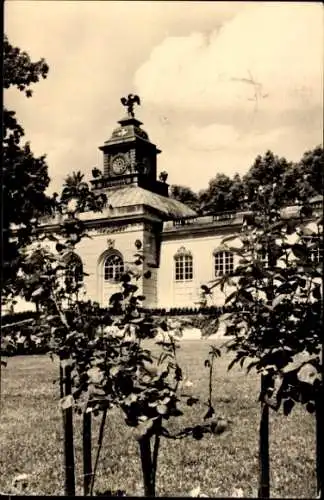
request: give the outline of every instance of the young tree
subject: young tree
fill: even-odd
[[[269,407],[278,410],[282,407],[287,416],[297,402],[303,404],[308,412],[316,411],[317,429],[317,466],[318,490],[323,492],[323,439],[321,401],[323,386],[323,354],[321,340],[323,324],[323,298],[322,275],[323,241],[323,217],[313,218],[308,203],[301,203],[295,215],[286,217],[283,211],[282,186],[276,182],[283,173],[282,164],[275,162],[272,185],[269,179],[253,193],[250,214],[245,221],[241,232],[223,240],[224,248],[238,256],[238,263],[233,276],[221,277],[203,290],[208,293],[216,286],[226,293],[226,284],[232,285],[232,292],[224,296],[225,313],[214,321],[214,331],[220,323],[225,324],[227,334],[234,336],[227,344],[228,349],[234,351],[236,355],[229,368],[240,361],[241,367],[249,357],[248,371],[254,367],[261,375],[260,401],[261,405],[260,436],[260,480],[259,495],[264,498],[270,495],[269,474],[269,454],[268,429]],[[256,171],[261,173],[264,163],[259,158]],[[270,154],[266,156],[272,165],[274,159]]]
[[[20,266],[22,257],[21,250],[33,240],[39,216],[52,212],[52,201],[46,196],[45,191],[50,181],[45,156],[35,157],[32,152],[28,143],[23,143],[24,130],[17,120],[15,112],[4,107],[3,114],[3,141],[2,174],[3,178],[2,217],[2,296],[4,301],[16,294],[15,277]],[[27,98],[32,96],[32,85],[47,76],[49,68],[44,59],[32,63],[28,54],[13,46],[9,42],[7,36],[4,36],[3,53],[3,85],[5,89],[14,87],[25,94]]]
[[[66,201],[57,195],[56,206],[64,216],[54,232],[48,233],[39,226],[33,246],[25,251],[25,257],[19,279],[24,282],[23,292],[26,298],[39,302],[39,315],[34,319],[33,331],[50,345],[51,352],[59,357],[60,371],[61,403],[64,424],[65,494],[75,495],[75,473],[73,449],[73,408],[82,414],[83,426],[84,478],[84,492],[92,496],[107,414],[116,405],[123,411],[126,425],[136,428],[135,435],[138,441],[145,495],[154,497],[159,448],[161,439],[179,439],[189,436],[200,440],[206,432],[220,434],[228,426],[222,417],[214,415],[211,390],[207,404],[207,411],[201,424],[187,427],[178,431],[170,430],[168,422],[171,418],[181,416],[185,407],[198,403],[199,399],[191,396],[183,383],[182,371],[177,359],[178,339],[181,334],[181,325],[172,323],[166,318],[156,318],[148,312],[142,312],[141,305],[144,298],[139,292],[137,281],[142,278],[142,263],[144,259],[141,241],[137,240],[134,247],[134,263],[129,263],[120,279],[121,291],[111,296],[109,309],[101,309],[96,302],[82,300],[82,279],[72,279],[67,257],[75,253],[77,243],[88,236],[86,227],[78,217],[81,207],[87,204],[87,190],[76,192],[77,197]],[[102,418],[99,433],[99,444],[92,471],[91,415],[100,414]],[[104,207],[103,201],[99,195],[96,199],[98,211]],[[213,361],[218,354],[217,350],[210,354],[211,378]],[[149,279],[149,271],[143,277]],[[52,249],[43,244],[51,244]]]

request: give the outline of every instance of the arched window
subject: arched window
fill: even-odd
[[[214,268],[215,276],[220,276],[233,274],[234,268],[234,257],[232,252],[226,251],[215,251],[213,255],[214,255]]]
[[[66,276],[65,281],[66,279],[66,285],[72,286],[74,287],[78,285],[83,283],[83,265],[82,261],[80,257],[74,253],[72,253],[68,256],[67,261]]]
[[[187,250],[182,246],[177,252],[174,257],[175,263],[175,281],[189,281],[193,279],[193,258],[191,252]]]
[[[124,272],[124,263],[121,255],[117,253],[113,253],[108,255],[104,261],[104,281],[109,281],[118,282]]]

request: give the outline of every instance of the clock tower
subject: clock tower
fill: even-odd
[[[149,139],[147,132],[141,128],[142,123],[134,116],[134,104],[140,105],[140,100],[137,95],[129,94],[127,98],[121,98],[121,102],[127,109],[127,115],[122,119],[118,121],[119,126],[113,130],[110,138],[99,148],[103,153],[103,176],[99,179],[93,179],[91,182],[94,189],[121,187],[127,185],[137,185],[144,188],[162,195],[167,196],[167,184],[162,182],[157,181],[157,156],[161,151]]]

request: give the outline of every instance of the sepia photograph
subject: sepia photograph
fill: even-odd
[[[324,11],[322,2],[151,0],[8,0],[4,2],[2,175],[0,437],[0,495],[5,496],[50,496],[266,498],[324,498],[323,235],[324,153],[323,145]]]

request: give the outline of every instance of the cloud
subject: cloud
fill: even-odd
[[[153,49],[149,58],[136,72],[135,81],[138,90],[146,96],[146,101],[158,106],[176,106],[191,110],[199,108],[211,109],[216,113],[221,109],[225,109],[229,112],[239,109],[242,113],[249,113],[257,107],[269,113],[283,113],[287,110],[302,107],[306,109],[311,105],[322,106],[323,96],[323,30],[322,7],[318,4],[284,4],[267,2],[259,4],[255,4],[242,11],[220,29],[208,34],[197,32],[181,37],[168,37],[158,46]]]
[[[323,41],[322,12],[320,4],[229,2],[161,2],[34,1],[16,0],[5,4],[6,31],[12,43],[28,51],[34,60],[44,56],[50,65],[49,78],[36,84],[33,99],[27,99],[15,90],[5,93],[6,105],[15,109],[36,154],[46,153],[52,180],[51,190],[57,190],[65,176],[73,170],[80,170],[89,176],[94,165],[102,166],[102,155],[97,149],[110,135],[123,113],[119,98],[127,93],[136,91],[141,95],[142,107],[136,111],[151,139],[164,151],[158,158],[159,170],[168,170],[170,183],[185,183],[196,189],[204,187],[216,172],[234,173],[246,171],[257,154],[269,148],[292,159],[300,157],[304,149],[315,146],[322,138]]]
[[[212,124],[205,127],[198,127],[194,125],[189,126],[187,130],[187,137],[188,143],[192,149],[196,150],[213,151],[233,147],[233,144],[239,139],[239,135],[234,127],[226,125]]]
[[[194,28],[209,31],[229,20],[245,7],[240,3],[220,2],[217,6],[211,3],[201,4],[189,3],[183,9],[183,2],[153,2],[85,1],[81,2],[33,1],[17,0],[5,4],[5,21],[6,31],[12,44],[17,45],[28,52],[34,61],[44,56],[50,67],[49,78],[36,84],[33,98],[28,100],[16,90],[5,92],[6,105],[15,109],[26,131],[26,137],[30,141],[35,154],[47,154],[50,175],[52,179],[51,189],[56,191],[69,171],[80,170],[89,174],[96,163],[101,167],[102,158],[97,149],[108,137],[123,113],[119,100],[121,96],[133,91],[133,76],[138,68],[147,58],[153,46],[158,45],[167,36],[177,34],[187,36]]]
[[[177,183],[184,182],[183,172],[185,168],[185,184],[203,188],[218,171],[232,175],[236,172],[245,173],[258,155],[270,149],[292,161],[297,161],[305,151],[322,142],[323,118],[323,13],[321,4],[260,2],[250,4],[217,29],[207,32],[196,30],[188,35],[168,37],[152,49],[149,57],[136,72],[134,79],[137,91],[145,96],[145,104],[159,115],[171,116],[176,113],[177,118],[169,123],[168,132],[160,135],[164,142],[163,167],[171,173],[170,177]]]

